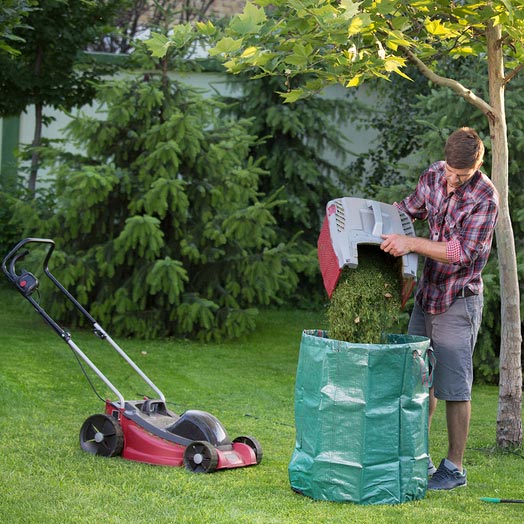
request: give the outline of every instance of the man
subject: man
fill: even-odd
[[[482,317],[483,299],[483,285],[481,273],[489,257],[494,230],[498,215],[498,194],[493,184],[479,169],[483,162],[484,146],[474,129],[464,127],[448,136],[445,147],[445,160],[432,164],[420,178],[414,193],[395,205],[413,219],[423,219],[429,222],[429,239],[394,234],[384,235],[381,249],[397,257],[412,252],[426,257],[422,275],[415,294],[415,304],[410,320],[408,333],[430,337],[436,360],[433,385],[430,391],[429,410],[429,428],[439,398],[446,401],[446,416],[448,436],[448,453],[436,470],[429,458],[428,474],[432,475],[428,483],[429,490],[449,490],[467,484],[463,460],[469,430],[473,373],[472,356]]]

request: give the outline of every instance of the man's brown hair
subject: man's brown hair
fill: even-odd
[[[467,127],[463,127],[452,133],[447,139],[444,151],[446,163],[451,167],[457,169],[466,169],[475,167],[483,159],[484,153],[484,144],[474,129]]]

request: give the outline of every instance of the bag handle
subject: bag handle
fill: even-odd
[[[426,387],[431,388],[433,384],[433,372],[436,363],[436,359],[433,352],[433,348],[429,347],[427,352],[429,367],[425,361],[422,357],[422,353],[420,351],[416,350],[413,351],[413,359],[418,361],[420,366],[421,380],[422,384]]]

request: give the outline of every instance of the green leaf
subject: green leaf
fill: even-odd
[[[323,81],[319,78],[315,78],[317,79],[312,79],[307,81],[305,84],[305,89],[309,91],[316,92],[320,91],[324,86]]]
[[[173,44],[165,35],[158,33],[152,33],[152,37],[144,42],[151,53],[153,57],[162,58],[167,54],[168,50]]]
[[[411,81],[413,81],[413,79],[406,74],[400,69],[395,69],[394,72],[405,79]]]
[[[258,51],[258,48],[254,46],[250,46],[243,51],[241,55],[241,58],[250,58],[256,55]]]
[[[202,34],[206,36],[213,36],[215,35],[217,31],[215,27],[212,23],[212,22],[208,20],[207,22],[203,22],[199,21],[196,22],[195,25],[198,31]]]
[[[449,55],[453,57],[466,56],[473,56],[478,54],[472,46],[460,46],[459,48],[455,48],[450,51]]]
[[[396,30],[392,31],[388,31],[388,36],[386,40],[386,46],[394,51],[397,51],[398,47],[404,47],[409,48],[411,45],[411,41],[407,39],[401,31]]]
[[[279,55],[265,50],[260,50],[249,62],[255,66],[264,67],[273,59]]]
[[[287,92],[278,92],[282,97],[283,98],[285,103],[291,103],[295,102],[300,99],[304,98],[310,95],[310,93],[306,92],[304,89],[300,88],[298,89],[294,89]]]
[[[352,0],[340,0],[340,7],[344,9],[344,12],[342,13],[342,17],[347,18],[352,18],[358,13],[360,5],[363,3],[361,2],[356,2]]]
[[[347,35],[350,37],[362,33],[364,29],[368,28],[372,22],[369,14],[365,13],[361,13],[352,18],[348,28]]]
[[[221,54],[228,54],[233,53],[237,51],[241,48],[243,44],[243,40],[239,39],[234,39],[230,37],[224,37],[217,42],[216,46],[210,49],[209,53],[212,57]]]
[[[311,54],[313,50],[311,44],[304,45],[300,43],[296,43],[293,47],[293,54],[285,58],[284,62],[292,65],[296,65],[300,67],[305,67],[309,63]]]
[[[235,16],[231,22],[230,26],[233,31],[242,36],[254,33],[258,33],[260,26],[267,20],[264,10],[255,6],[254,4],[247,2],[242,14]]]
[[[445,25],[438,19],[430,20],[432,19],[426,19],[424,22],[424,26],[429,33],[435,36],[448,38],[456,35],[456,31],[452,30]]]
[[[398,72],[399,68],[404,67],[406,63],[406,59],[399,57],[388,57],[388,58],[384,60],[384,67],[387,72],[394,72],[392,71]]]
[[[346,83],[346,87],[356,87],[360,84],[363,77],[363,75],[359,74],[358,74],[354,76]]]
[[[172,30],[171,39],[175,47],[179,48],[183,48],[187,46],[193,40],[195,35],[193,26],[188,23],[186,24],[176,24]]]
[[[241,63],[237,60],[236,59],[232,59],[227,61],[223,63],[223,65],[228,73],[235,74],[242,73],[245,69],[245,64]]]
[[[170,38],[161,33],[153,33],[150,39],[146,40],[145,44],[151,53],[153,57],[162,58],[166,56],[171,47],[182,49],[192,42],[195,34],[193,27],[189,24],[178,24],[173,27]]]

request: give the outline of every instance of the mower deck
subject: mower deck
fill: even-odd
[[[216,470],[242,467],[259,464],[262,458],[262,450],[257,440],[252,437],[239,437],[231,441],[226,431],[217,418],[207,412],[196,410],[189,410],[179,416],[166,408],[164,402],[146,400],[126,402],[125,409],[121,409],[117,403],[107,400],[105,414],[93,415],[85,421],[80,431],[80,442],[82,449],[94,454],[106,456],[120,455],[125,459],[159,465],[184,466],[192,472],[211,472]]]

